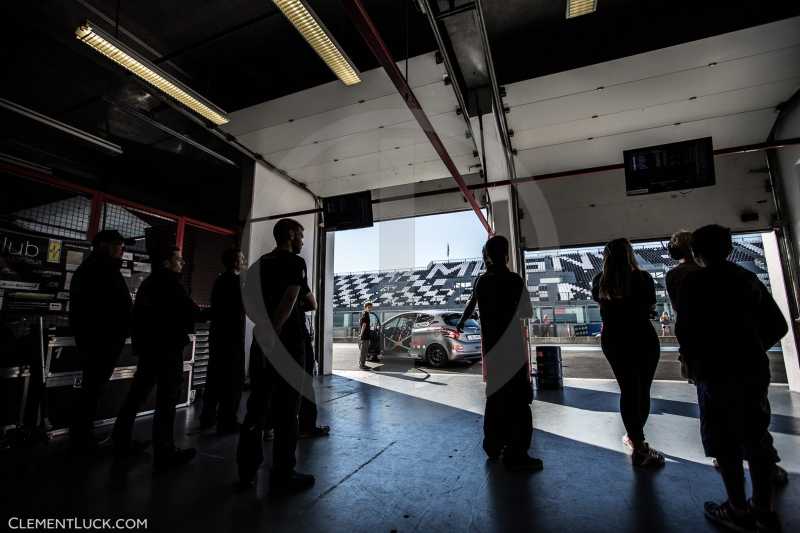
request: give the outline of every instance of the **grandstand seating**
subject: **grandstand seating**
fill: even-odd
[[[423,269],[336,274],[334,282],[334,310],[358,309],[367,301],[373,301],[377,310],[423,309],[427,308],[460,309],[465,305],[471,294],[474,281],[485,269],[481,259],[467,259],[456,261],[434,261]],[[527,284],[533,305],[562,304],[591,301],[591,281],[602,269],[602,246],[565,251],[539,251],[526,253]],[[676,264],[667,254],[665,241],[634,244],[634,251],[640,266],[653,276],[659,301],[665,298],[664,274]],[[736,236],[732,260],[758,275],[763,282],[769,283],[760,236]]]

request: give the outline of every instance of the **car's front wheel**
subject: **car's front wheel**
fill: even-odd
[[[446,350],[442,346],[437,344],[433,344],[427,349],[426,356],[427,360],[432,367],[438,368],[442,367],[448,362],[448,358]]]

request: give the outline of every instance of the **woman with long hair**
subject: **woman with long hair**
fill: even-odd
[[[626,238],[614,239],[606,245],[604,252],[603,271],[594,278],[592,290],[594,299],[599,303],[603,326],[601,337],[602,350],[610,364],[620,388],[620,411],[627,434],[623,438],[623,443],[632,450],[632,461],[634,466],[645,467],[659,467],[665,464],[664,455],[648,445],[644,435],[644,427],[650,411],[650,389],[660,355],[660,347],[657,334],[650,320],[653,315],[656,301],[654,281],[647,272],[640,269],[630,243]]]

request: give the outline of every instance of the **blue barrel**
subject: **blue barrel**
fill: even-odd
[[[537,389],[559,389],[563,388],[563,376],[561,346],[545,345],[536,347],[536,360],[537,364],[536,381]]]

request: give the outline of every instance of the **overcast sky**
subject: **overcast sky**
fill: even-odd
[[[471,211],[452,213],[377,223],[371,228],[335,232],[334,273],[362,271],[400,269],[426,266],[431,260],[447,259],[447,244],[450,244],[450,259],[481,258],[481,249],[486,239],[486,233],[475,214]]]

